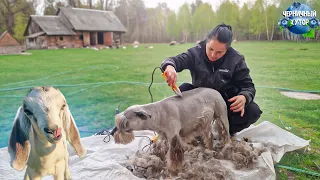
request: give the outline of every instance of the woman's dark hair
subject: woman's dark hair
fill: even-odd
[[[233,28],[229,25],[227,25],[223,23],[218,25],[217,25],[212,31],[208,33],[206,40],[206,42],[210,42],[208,41],[215,39],[213,40],[218,40],[219,42],[224,43],[228,46],[226,47],[229,48],[231,44],[233,36],[232,29]]]

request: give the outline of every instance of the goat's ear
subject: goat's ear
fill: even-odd
[[[11,167],[17,170],[23,170],[28,160],[30,150],[29,133],[31,127],[31,123],[24,113],[24,111],[22,107],[20,107],[17,112],[15,117],[14,122],[10,136],[8,146],[8,150],[11,159],[10,162]]]
[[[68,106],[65,107],[65,112],[63,120],[65,125],[65,128],[64,126],[67,135],[67,139],[74,149],[79,157],[83,157],[86,155],[87,151],[83,146],[81,142],[80,135],[80,134],[77,127],[73,117],[70,111]]]
[[[146,119],[151,118],[151,115],[145,111],[143,110],[138,110],[140,111],[135,111],[134,113],[143,120],[148,120]]]

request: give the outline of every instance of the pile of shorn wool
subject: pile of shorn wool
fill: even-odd
[[[233,179],[232,174],[222,165],[218,159],[231,160],[233,163],[236,169],[253,169],[257,163],[257,159],[259,155],[267,149],[258,149],[246,142],[233,140],[231,144],[227,144],[221,148],[216,148],[213,150],[206,149],[196,143],[185,149],[183,165],[180,171],[176,177],[171,177],[166,167],[166,160],[165,155],[168,149],[165,140],[160,139],[151,145],[150,152],[137,152],[133,158],[128,159],[125,166],[137,177],[149,179],[190,179],[209,179],[216,180],[225,179]]]

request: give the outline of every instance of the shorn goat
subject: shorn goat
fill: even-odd
[[[48,175],[53,175],[54,179],[59,180],[72,179],[68,165],[68,160],[69,154],[67,148],[67,141],[71,144],[78,156],[84,157],[87,151],[80,142],[80,136],[75,122],[70,112],[68,105],[64,96],[57,88],[51,87],[36,87],[31,89],[23,101],[23,106],[18,109],[14,122],[9,141],[8,150],[11,157],[10,165],[15,169],[21,171],[27,166],[24,178],[25,180],[29,179],[36,180]]]
[[[157,132],[162,137],[166,139],[169,149],[166,156],[168,171],[175,175],[179,170],[184,159],[184,150],[183,146],[192,141],[197,136],[201,136],[203,139],[207,149],[213,149],[213,136],[212,132],[213,122],[215,122],[215,128],[222,139],[224,144],[231,142],[229,131],[229,124],[227,114],[227,109],[226,104],[219,92],[213,89],[205,88],[197,88],[192,90],[183,92],[183,97],[173,96],[169,97],[157,102],[143,105],[134,105],[128,108],[124,111],[115,116],[115,122],[118,130],[114,135],[115,143],[128,144],[134,139],[133,130],[151,130]]]

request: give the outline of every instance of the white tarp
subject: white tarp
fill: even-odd
[[[73,180],[115,180],[113,179],[122,180],[130,180],[141,179],[136,177],[125,167],[121,165],[128,157],[133,156],[136,152],[149,143],[149,138],[137,137],[132,143],[125,145],[115,144],[113,138],[107,143],[103,142],[105,135],[99,135],[82,138],[82,142],[88,151],[87,155],[82,159],[75,155],[73,150],[69,149],[70,154],[69,161],[70,168]],[[250,139],[254,142],[254,146],[261,146],[260,142],[268,143],[274,146],[272,151],[269,151],[262,153],[258,160],[258,165],[256,169],[250,170],[236,170],[231,162],[226,160],[219,160],[224,167],[226,165],[235,179],[264,179],[271,180],[276,179],[276,176],[273,164],[279,162],[285,153],[309,146],[310,140],[304,140],[287,131],[280,128],[269,122],[265,121],[256,126],[251,125],[250,127],[236,134],[236,138],[240,140],[244,137]],[[0,148],[0,177],[7,180],[14,180],[23,179],[25,170],[21,171],[17,171],[10,167],[9,162],[9,155],[6,148]],[[154,136],[154,133],[149,131],[142,131],[138,132],[135,132],[135,135],[145,135],[151,138]],[[54,179],[51,177],[47,177],[43,179]]]

